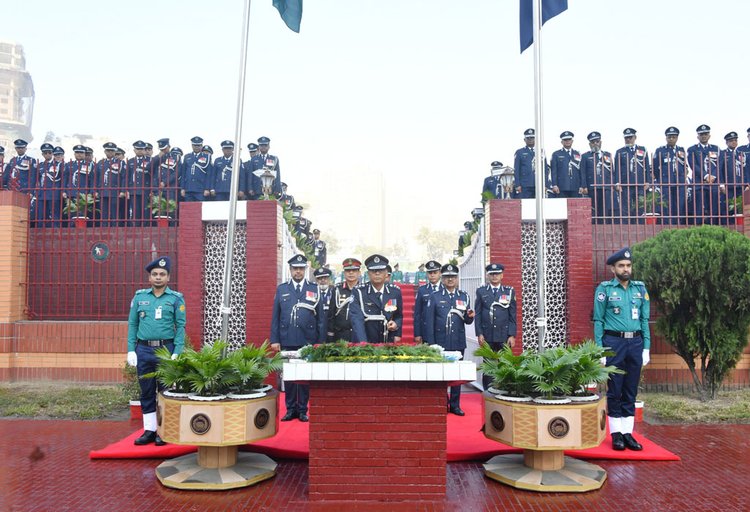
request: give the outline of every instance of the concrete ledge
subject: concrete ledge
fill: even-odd
[[[291,361],[283,363],[283,372],[284,380],[293,381],[402,381],[422,382],[433,381],[458,382],[470,382],[476,379],[476,363],[469,361],[463,361],[440,363],[358,363],[344,362],[322,363],[309,363],[305,361]]]

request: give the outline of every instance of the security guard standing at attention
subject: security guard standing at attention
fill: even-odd
[[[426,330],[423,337],[427,343],[436,343],[448,351],[460,351],[462,356],[466,347],[466,340],[465,325],[473,323],[475,313],[471,308],[471,302],[468,293],[458,289],[458,266],[451,264],[442,265],[441,274],[443,287],[441,291],[432,293],[429,297],[425,314],[426,318]],[[461,385],[450,386],[450,392],[447,409],[450,413],[460,416],[466,415],[460,408]]]
[[[502,286],[504,266],[498,263],[490,263],[485,269],[489,283],[477,289],[476,293],[475,310],[477,321],[475,325],[475,333],[480,344],[486,342],[494,351],[498,351],[506,344],[512,348],[515,344],[515,338],[517,330],[516,316],[517,314],[516,295],[512,286]],[[487,390],[492,381],[491,377],[483,375],[483,389]]]
[[[595,338],[597,345],[611,349],[616,355],[606,358],[606,365],[612,365],[624,371],[624,374],[611,374],[608,381],[607,398],[610,431],[613,449],[621,451],[626,448],[638,451],[643,448],[632,436],[635,412],[635,402],[641,370],[650,361],[650,332],[648,323],[650,316],[650,301],[648,293],[643,282],[631,280],[632,274],[632,263],[630,249],[626,247],[610,256],[605,263],[610,266],[615,277],[611,280],[602,282],[596,289],[593,314]]]
[[[307,258],[301,254],[292,257],[288,262],[292,278],[277,287],[273,308],[270,340],[272,348],[276,350],[296,350],[306,345],[316,343],[318,339],[319,290],[317,285],[306,280],[305,275],[308,263]],[[288,421],[297,418],[302,422],[310,421],[308,415],[309,385],[284,380],[286,410],[287,414],[280,421]]]
[[[321,334],[321,341],[333,342],[339,340],[352,341],[352,325],[350,313],[350,306],[353,299],[353,290],[359,285],[361,262],[354,258],[347,258],[342,262],[344,278],[344,281],[334,288],[331,297],[328,310],[327,327],[326,332]]]
[[[134,441],[135,446],[153,443],[160,446],[166,443],[157,435],[156,401],[158,384],[155,378],[143,379],[142,375],[156,371],[158,360],[154,351],[160,347],[167,347],[174,359],[183,351],[185,338],[186,308],[182,294],[168,288],[171,264],[170,259],[165,256],[152,261],[144,268],[149,275],[150,288],[138,290],[131,302],[130,312],[128,320],[127,361],[128,365],[136,367],[141,393],[144,433]]]
[[[386,284],[386,268],[389,262],[387,258],[378,254],[373,254],[364,261],[368,271],[369,283],[354,289],[350,311],[353,333],[353,342],[366,341],[372,343],[396,342],[401,340],[403,312],[403,305],[401,291],[399,287]]]
[[[440,263],[434,260],[431,260],[422,266],[427,269],[427,283],[420,286],[417,290],[413,315],[415,341],[419,343],[423,341],[423,337],[426,330],[426,320],[425,313],[428,301],[431,294],[442,290],[440,271],[441,267]]]

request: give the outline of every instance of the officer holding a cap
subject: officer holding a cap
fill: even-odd
[[[447,351],[459,351],[463,355],[466,345],[465,325],[473,323],[475,314],[471,307],[471,302],[468,293],[458,289],[458,266],[453,264],[446,264],[441,267],[442,291],[434,292],[429,296],[425,313],[426,321],[426,329],[423,336],[426,343],[437,344]],[[460,416],[466,415],[460,407],[461,385],[450,386],[450,391],[447,408],[450,413]]]
[[[426,331],[426,309],[430,296],[434,293],[442,290],[441,277],[440,271],[441,267],[440,263],[434,260],[431,260],[419,267],[426,269],[427,283],[420,286],[417,290],[413,315],[415,342],[422,342]]]
[[[171,264],[169,257],[163,256],[149,263],[145,268],[149,276],[150,288],[137,290],[132,300],[128,319],[127,364],[136,367],[141,391],[144,433],[133,442],[137,445],[153,443],[160,445],[165,444],[157,434],[156,402],[157,392],[160,386],[155,378],[143,379],[142,375],[156,371],[158,360],[155,354],[156,348],[165,347],[171,352],[173,360],[183,351],[185,335],[186,309],[182,294],[168,288]]]
[[[514,347],[517,328],[516,314],[517,315],[516,295],[512,286],[506,286],[502,285],[504,266],[498,263],[491,263],[485,267],[489,283],[476,289],[475,312],[477,320],[475,327],[475,332],[479,343],[486,343],[495,351],[502,349],[505,344]],[[493,379],[488,376],[482,376],[483,388],[487,390]]]
[[[350,308],[354,342],[366,341],[372,343],[396,342],[401,340],[401,336],[403,313],[403,305],[401,291],[399,287],[386,284],[388,259],[380,254],[373,254],[365,260],[369,278],[369,283],[354,289],[352,302]]]
[[[610,430],[613,448],[620,451],[626,448],[637,451],[643,448],[632,436],[635,412],[635,402],[641,370],[650,361],[650,332],[649,328],[650,308],[649,295],[643,282],[632,280],[632,257],[630,249],[626,247],[610,256],[606,262],[610,267],[615,277],[611,280],[602,282],[597,288],[595,293],[593,318],[596,344],[613,350],[614,355],[606,358],[606,364],[615,366],[625,372],[624,374],[611,374],[608,381],[607,400]]]
[[[306,345],[316,343],[318,339],[318,322],[320,295],[318,285],[304,279],[308,264],[308,259],[300,254],[292,257],[288,262],[292,279],[277,286],[273,308],[270,341],[273,349],[290,351],[299,349]],[[302,422],[310,421],[308,415],[309,385],[284,380],[286,414],[280,421],[289,421],[297,418]]]

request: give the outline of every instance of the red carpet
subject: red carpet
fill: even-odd
[[[482,396],[479,392],[462,395],[461,406],[466,413],[465,418],[449,414],[448,420],[447,461],[485,460],[495,455],[522,451],[485,438],[480,430],[483,422],[482,413]],[[294,420],[290,422],[281,422],[279,432],[274,437],[242,447],[243,450],[263,453],[273,457],[295,459],[307,459],[309,451],[309,424]],[[195,451],[196,447],[168,444],[159,448],[154,445],[135,446],[132,441],[141,434],[143,430],[138,430],[129,436],[102,449],[91,451],[89,455],[91,459],[154,458],[171,458]],[[585,459],[649,460],[675,461],[680,460],[678,456],[636,433],[634,437],[645,447],[641,452],[612,450],[609,435],[599,447],[583,450],[566,451],[567,455]],[[281,409],[278,414],[285,414],[283,397],[279,402]]]

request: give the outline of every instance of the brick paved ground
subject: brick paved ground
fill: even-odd
[[[251,488],[224,492],[178,491],[164,488],[153,474],[159,460],[88,460],[88,452],[124,437],[138,427],[138,421],[57,421],[0,419],[0,511],[185,511],[228,511],[251,510],[284,511],[331,510],[333,507],[316,507],[307,502],[307,464],[303,461],[280,461],[277,476]],[[603,461],[597,462],[608,471],[608,479],[602,490],[581,494],[544,494],[515,490],[483,477],[480,462],[448,464],[448,486],[445,502],[425,505],[422,510],[473,511],[569,511],[576,510],[619,511],[750,511],[748,477],[750,473],[750,425],[706,426],[660,426],[644,424],[640,429],[649,437],[682,457],[682,462],[631,462]],[[389,506],[382,509],[392,511],[397,507]]]

